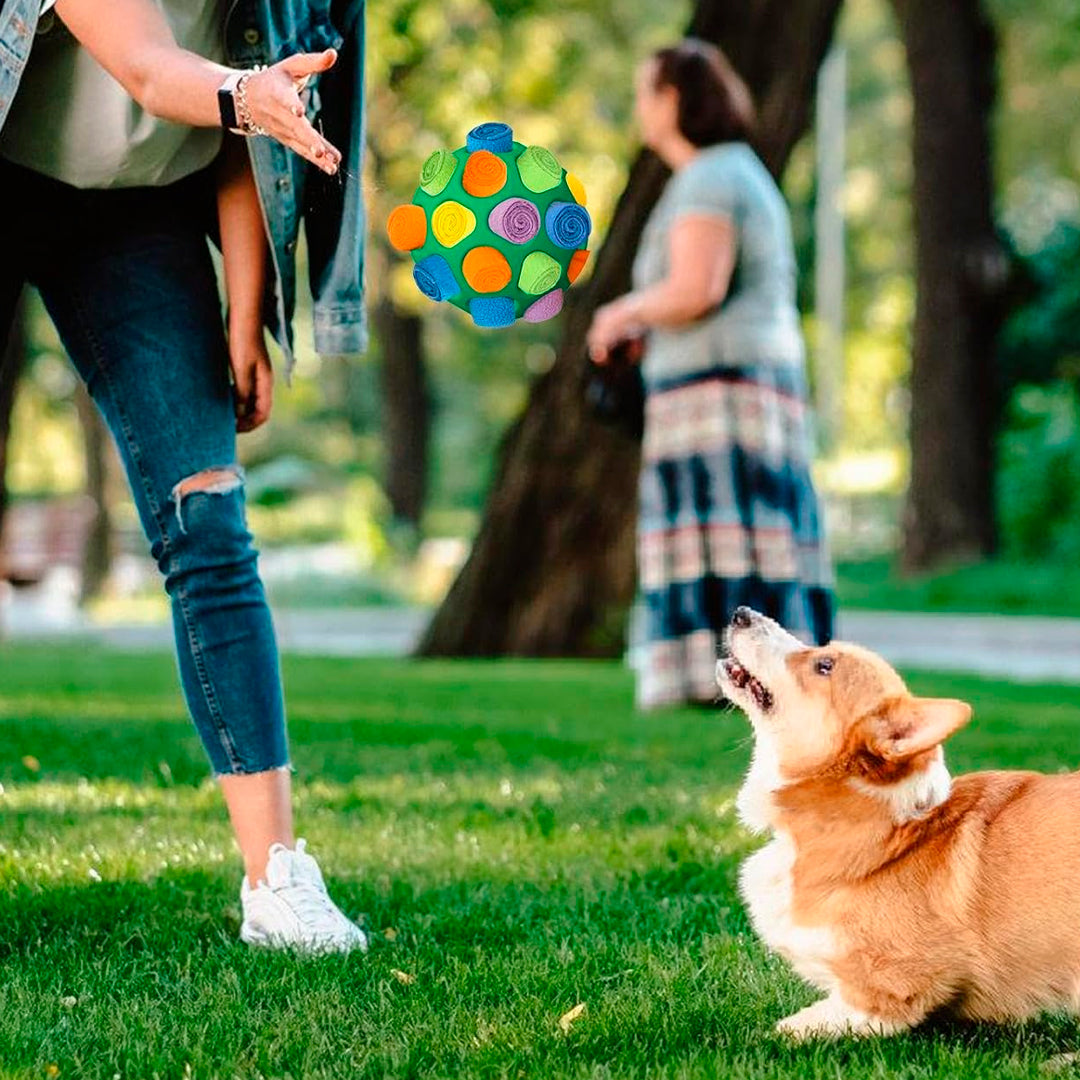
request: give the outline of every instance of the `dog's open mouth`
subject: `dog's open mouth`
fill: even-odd
[[[756,705],[764,712],[772,708],[773,702],[773,697],[770,691],[740,663],[733,657],[728,656],[723,662],[725,673],[734,686],[739,689],[748,690]]]

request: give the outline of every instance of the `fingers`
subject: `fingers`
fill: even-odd
[[[297,80],[285,67],[293,57],[251,77],[248,86],[248,99],[253,121],[275,139],[330,175],[337,173],[342,157],[340,151],[319,134],[308,120],[297,87]]]
[[[273,399],[273,372],[268,357],[264,357],[251,368],[251,389],[243,403],[242,412],[238,401],[237,422],[237,433],[250,432],[265,423],[271,414]]]
[[[303,115],[301,106],[301,114],[292,113],[289,119],[289,129],[288,138],[280,140],[306,159],[321,168],[331,176],[337,173],[342,156],[340,151],[321,136]]]
[[[256,381],[256,390],[251,419],[252,430],[269,420],[272,408],[274,383],[272,369],[268,362],[258,369]]]
[[[248,412],[248,404],[253,394],[254,388],[254,366],[234,359],[230,364],[233,377],[234,410],[238,418]]]
[[[303,106],[295,92],[289,91],[290,96],[279,102],[274,117],[280,130],[264,125],[282,143],[330,175],[334,175],[338,170],[342,156],[340,151],[320,135],[304,115]]]
[[[291,56],[279,62],[277,66],[296,79],[306,79],[307,76],[328,70],[336,63],[337,57],[336,49],[327,49],[320,53],[302,53]]]
[[[606,336],[602,333],[601,328],[598,324],[599,320],[595,319],[586,336],[587,351],[593,363],[602,364],[606,362],[608,354],[608,347],[606,341]]]

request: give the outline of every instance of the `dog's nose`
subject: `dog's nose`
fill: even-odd
[[[745,606],[739,606],[734,610],[731,620],[732,627],[739,629],[745,629],[750,627],[754,612],[749,608]]]

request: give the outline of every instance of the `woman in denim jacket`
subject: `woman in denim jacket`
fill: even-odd
[[[0,267],[0,341],[6,338],[15,301],[26,281],[38,289],[67,350],[116,439],[144,529],[171,599],[180,676],[188,706],[222,790],[245,864],[242,938],[250,943],[312,951],[346,951],[367,946],[363,934],[329,899],[318,866],[294,837],[284,708],[274,631],[245,518],[242,472],[236,462],[236,433],[256,426],[268,416],[272,379],[262,333],[264,320],[279,341],[291,372],[296,241],[301,217],[306,221],[317,350],[329,353],[362,351],[365,343],[362,284],[363,211],[359,180],[363,136],[363,0],[109,0],[3,0],[0,10],[0,187],[10,208]],[[216,187],[230,314],[225,328],[206,239],[213,232]],[[222,124],[245,136],[248,153],[235,157],[242,140],[221,132]]]

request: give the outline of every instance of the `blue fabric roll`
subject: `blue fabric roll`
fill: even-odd
[[[470,301],[469,309],[475,324],[480,327],[491,328],[499,328],[511,325],[515,322],[516,317],[514,301],[508,297],[495,296],[474,298]]]
[[[591,218],[586,209],[578,204],[556,201],[549,206],[545,218],[545,226],[549,237],[557,245],[566,249],[579,249],[585,247],[591,231]]]
[[[507,124],[495,122],[482,123],[468,132],[466,147],[470,153],[479,150],[486,150],[496,153],[505,153],[513,150],[513,135],[511,127]]]
[[[424,295],[435,301],[446,301],[458,294],[460,288],[450,264],[440,255],[434,254],[426,257],[414,266],[413,277],[418,287]]]

